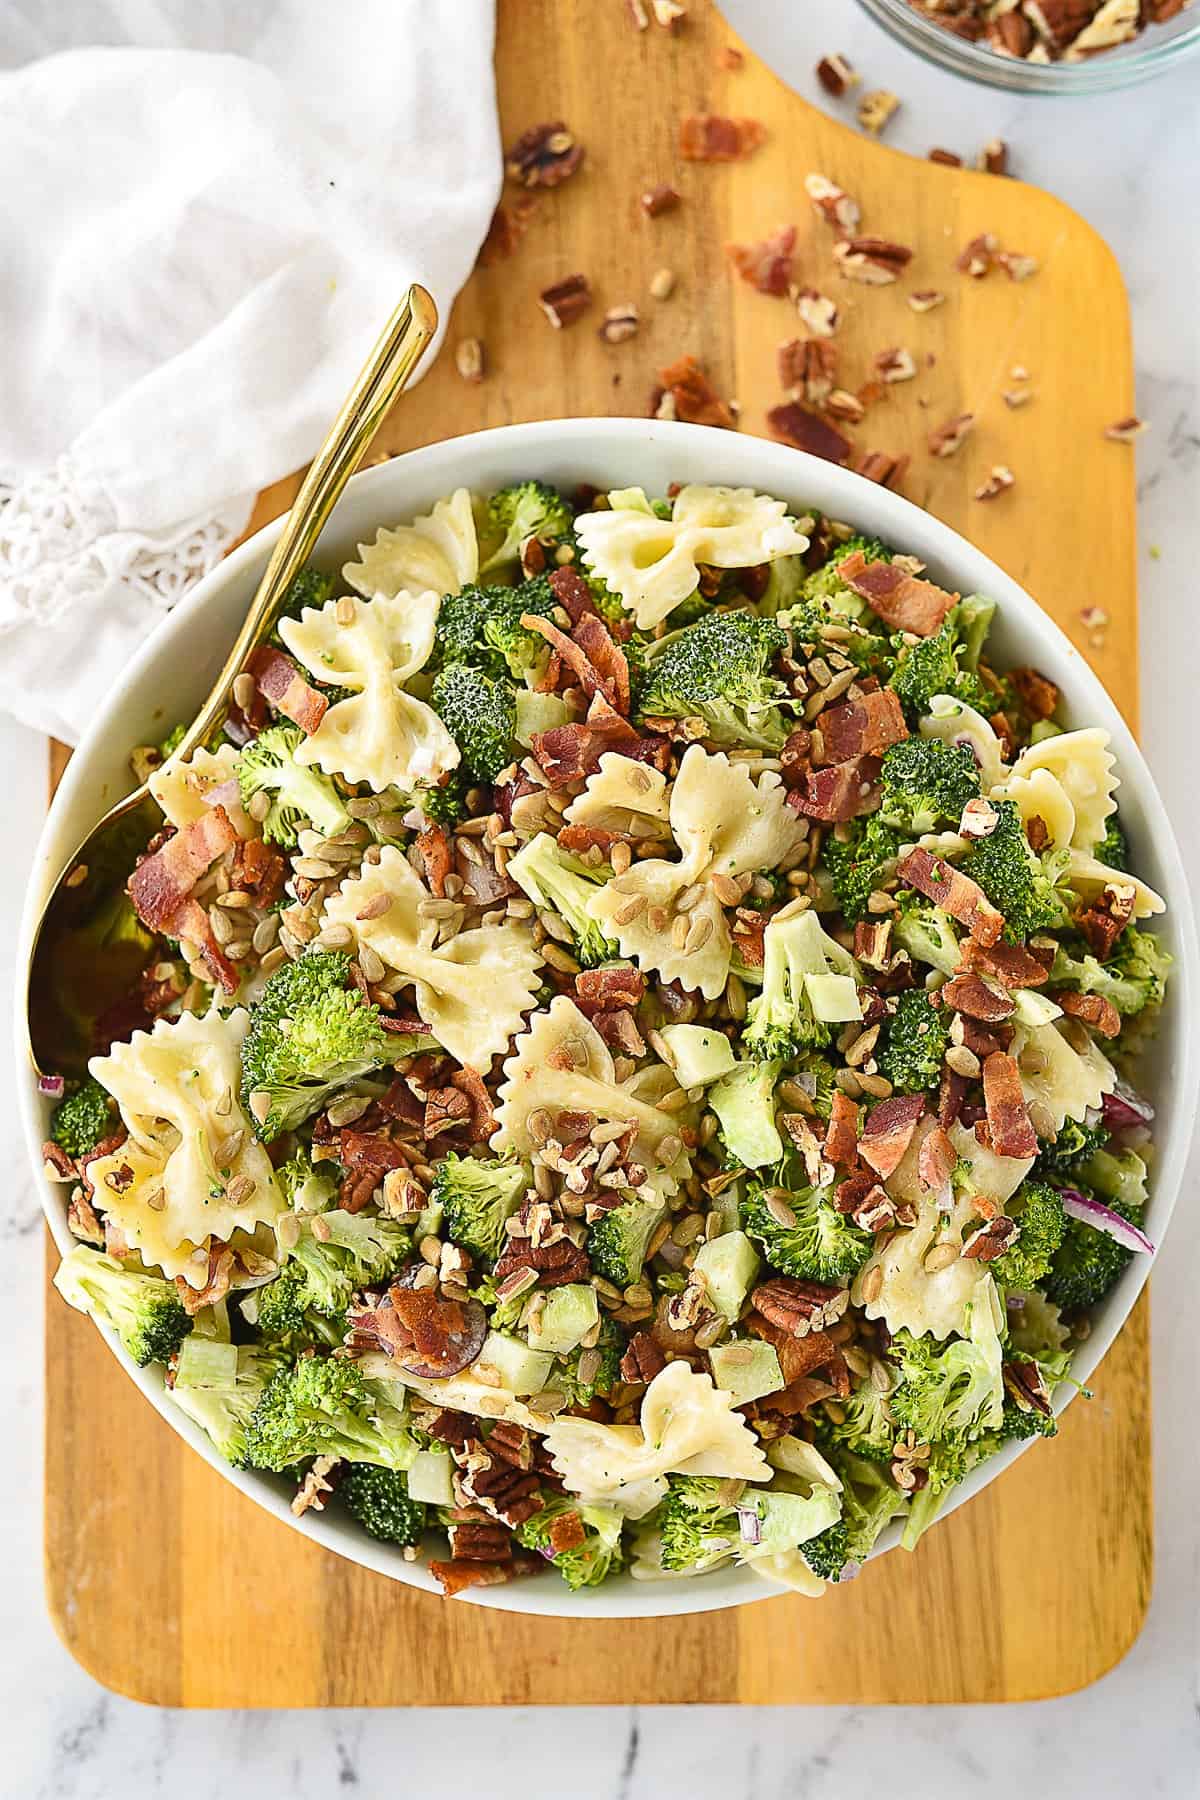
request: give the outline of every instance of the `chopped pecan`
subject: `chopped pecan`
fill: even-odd
[[[210,1242],[205,1283],[198,1288],[191,1285],[183,1274],[175,1277],[177,1292],[186,1312],[193,1317],[206,1307],[216,1305],[229,1294],[235,1269],[235,1254],[224,1244]]]
[[[815,73],[822,88],[833,97],[839,98],[859,83],[861,79],[847,59],[839,54],[823,56],[816,66]]]
[[[631,1007],[638,1005],[644,997],[646,989],[645,975],[634,964],[615,964],[604,968],[579,971],[575,978],[575,991],[578,999],[606,1007],[626,1006]]]
[[[584,150],[562,121],[536,125],[524,132],[509,151],[506,160],[506,172],[512,179],[529,188],[559,186],[577,171],[584,157]]]
[[[1074,922],[1099,960],[1104,962],[1110,957],[1118,939],[1133,917],[1134,895],[1132,888],[1118,893],[1113,887],[1106,887],[1098,899],[1083,907],[1076,913]]]
[[[440,1412],[433,1421],[426,1426],[427,1435],[453,1448],[460,1448],[478,1432],[477,1421],[470,1415],[447,1409]]]
[[[1012,1360],[1002,1364],[1002,1373],[1005,1389],[1021,1412],[1037,1412],[1045,1418],[1052,1415],[1051,1391],[1036,1360]]]
[[[1051,996],[1067,1016],[1077,1018],[1106,1038],[1116,1038],[1122,1029],[1120,1015],[1112,1000],[1098,994],[1084,994],[1061,990],[1054,990]]]
[[[660,1345],[650,1331],[640,1330],[633,1335],[621,1360],[620,1369],[622,1379],[628,1383],[649,1383],[666,1365],[666,1358]]]
[[[999,247],[997,239],[990,233],[982,233],[967,243],[956,259],[955,266],[958,271],[976,279],[982,279],[988,274],[994,265]]]
[[[588,1280],[590,1266],[586,1252],[566,1237],[547,1243],[534,1244],[528,1236],[517,1233],[510,1236],[503,1252],[495,1267],[494,1276],[498,1283],[522,1268],[536,1271],[539,1284],[546,1287],[566,1285]]]
[[[839,1353],[837,1345],[829,1332],[811,1328],[807,1333],[797,1334],[787,1327],[776,1324],[757,1311],[751,1311],[745,1322],[750,1334],[771,1344],[776,1349],[786,1387],[810,1375],[812,1371],[828,1366]],[[842,1296],[848,1300],[848,1290],[842,1290]]]
[[[627,1008],[598,1009],[592,1016],[592,1023],[609,1048],[639,1060],[646,1052],[646,1046],[637,1025],[634,1013]]]
[[[971,432],[975,422],[974,414],[963,413],[952,417],[928,434],[927,442],[930,453],[939,458],[946,458],[956,453]]]
[[[860,211],[857,201],[837,185],[819,173],[810,173],[805,178],[805,189],[818,215],[840,232],[849,233],[855,231],[860,219]]]
[[[642,193],[641,206],[647,216],[654,218],[674,209],[681,203],[681,196],[677,190],[668,184],[662,183]]]
[[[103,1247],[105,1240],[105,1233],[98,1216],[81,1189],[75,1189],[68,1203],[67,1216],[68,1227],[74,1236],[84,1242]]]
[[[729,243],[725,247],[726,253],[740,277],[759,292],[771,296],[782,296],[788,293],[791,283],[796,234],[795,226],[782,226],[763,240],[750,244]]]
[[[983,145],[978,155],[977,166],[981,171],[1000,175],[1008,174],[1008,147],[1004,140],[997,138],[992,138]]]
[[[960,155],[940,147],[932,147],[927,154],[927,160],[940,165],[951,167],[963,167],[963,160]]]
[[[446,1526],[452,1555],[456,1559],[489,1562],[498,1562],[512,1559],[512,1540],[508,1528],[498,1522],[486,1517],[476,1516],[452,1521]]]
[[[1106,440],[1130,444],[1148,428],[1147,422],[1134,415],[1129,415],[1107,426],[1103,434]]]
[[[911,459],[907,453],[899,456],[877,451],[858,452],[851,460],[850,466],[853,471],[883,487],[894,488],[903,477]]]
[[[740,160],[753,154],[766,139],[767,132],[761,121],[751,118],[736,118],[706,113],[687,115],[681,120],[679,136],[679,152],[684,161],[709,162],[724,162]]]
[[[583,273],[576,273],[564,278],[542,290],[539,295],[539,303],[553,327],[561,329],[578,320],[591,305],[592,295],[588,278]]]
[[[886,1180],[896,1169],[907,1151],[925,1107],[924,1094],[912,1095],[895,1095],[879,1102],[867,1113],[859,1146],[859,1154],[881,1180]]]
[[[1000,1213],[986,1221],[964,1238],[961,1254],[964,1259],[971,1260],[991,1261],[1001,1256],[1019,1234],[1017,1222],[1009,1216]]]
[[[885,285],[895,282],[911,260],[912,248],[875,236],[859,236],[845,239],[834,246],[834,259],[839,271],[844,277],[869,285]]]
[[[793,339],[780,345],[776,356],[780,383],[795,399],[803,400],[813,406],[820,406],[830,397],[835,379],[837,356],[835,346],[827,339]]]
[[[992,466],[986,479],[974,491],[973,497],[977,501],[984,502],[995,498],[1007,491],[1015,485],[1015,476],[1010,468],[1003,464],[997,464]]]
[[[993,1024],[1011,1017],[1015,1009],[1015,1002],[1007,989],[995,987],[976,971],[972,970],[966,973],[954,976],[944,984],[939,993],[940,1000],[953,1010],[989,1024]]]
[[[832,338],[836,330],[839,315],[836,303],[829,297],[812,288],[806,288],[799,291],[796,302],[798,313],[803,324],[814,338]]]
[[[751,1294],[751,1305],[767,1322],[794,1338],[802,1338],[813,1332],[823,1332],[843,1315],[849,1302],[849,1289],[779,1275],[756,1287]]]
[[[884,382],[893,384],[914,378],[916,374],[916,365],[911,351],[904,347],[890,347],[876,354],[874,360],[875,366]]]
[[[923,313],[934,309],[945,301],[946,295],[943,290],[929,289],[912,291],[908,296],[908,304],[913,311]]]
[[[613,345],[625,342],[638,332],[640,320],[639,310],[634,302],[626,302],[607,310],[597,334],[603,342]]]

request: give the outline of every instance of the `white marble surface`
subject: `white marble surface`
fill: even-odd
[[[436,1720],[373,1712],[210,1714],[152,1711],[106,1694],[70,1660],[48,1624],[41,1589],[40,1217],[11,1114],[0,1119],[0,1151],[8,1177],[0,1197],[0,1433],[10,1447],[0,1494],[3,1594],[0,1604],[0,1789],[18,1800],[115,1800],[128,1794],[184,1800],[287,1794],[301,1800],[357,1789],[393,1792],[436,1784],[506,1796],[544,1785],[547,1770],[579,1800],[656,1800],[660,1794],[832,1800],[871,1788],[887,1795],[1053,1793],[1071,1800],[1136,1792],[1178,1800],[1200,1793],[1198,1489],[1195,1302],[1200,1266],[1193,1196],[1186,1199],[1153,1287],[1158,1573],[1147,1629],[1124,1663],[1090,1691],[1064,1700],[1009,1709],[790,1710],[636,1709],[510,1712],[454,1721],[451,1763],[431,1746]],[[894,48],[845,0],[727,0],[726,14],[802,93],[816,96],[810,70],[819,54],[837,49],[905,101],[889,139],[921,154],[934,142],[968,153],[993,133],[1009,139],[1017,169],[1073,202],[1108,237],[1124,267],[1135,314],[1140,410],[1153,427],[1139,448],[1145,740],[1199,882],[1193,714],[1200,680],[1195,571],[1200,559],[1200,413],[1197,402],[1195,171],[1200,164],[1200,66],[1119,98],[1049,106],[968,89]],[[44,796],[44,745],[0,720],[0,764],[6,771],[6,852],[0,903],[0,980],[5,1016],[12,972],[5,955]]]

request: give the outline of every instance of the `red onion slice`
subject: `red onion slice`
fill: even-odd
[[[231,778],[208,790],[203,796],[203,802],[207,807],[224,806],[227,810],[241,807],[241,799],[239,784],[236,778]]]
[[[1155,1255],[1155,1246],[1143,1232],[1112,1209],[1076,1190],[1064,1188],[1061,1192],[1064,1209],[1067,1215],[1104,1232],[1129,1251]]]
[[[38,1091],[42,1096],[55,1101],[59,1101],[64,1097],[65,1089],[65,1081],[61,1075],[39,1076],[37,1085]]]
[[[1155,1118],[1155,1110],[1152,1104],[1140,1095],[1124,1079],[1118,1078],[1115,1089],[1103,1096],[1102,1107],[1103,1121],[1110,1131],[1122,1131],[1138,1128],[1148,1124]]]
[[[761,1521],[756,1506],[746,1506],[740,1505],[736,1509],[739,1522],[740,1534],[743,1542],[755,1546],[761,1543],[762,1535]]]

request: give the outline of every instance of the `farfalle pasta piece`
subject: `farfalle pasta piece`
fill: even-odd
[[[745,489],[689,484],[675,497],[671,519],[659,519],[639,488],[610,495],[610,509],[580,515],[575,527],[586,564],[620,597],[641,630],[651,629],[698,588],[700,564],[724,568],[756,566],[781,556],[802,553],[810,541],[787,515],[786,503]]]
[[[458,747],[438,715],[427,704],[404,691],[404,682],[422,668],[432,650],[439,602],[433,591],[331,601],[319,610],[305,609],[299,619],[281,619],[279,632],[289,650],[318,678],[356,691],[328,708],[316,731],[297,748],[295,760],[370,786],[376,793],[393,786],[407,792],[417,783],[432,784],[460,762]],[[342,624],[338,615],[345,612],[348,600],[354,619]]]
[[[437,1041],[464,1067],[486,1070],[493,1056],[505,1050],[534,1001],[542,959],[528,927],[514,920],[465,931],[434,948],[435,925],[420,910],[431,896],[399,848],[385,846],[377,863],[364,865],[359,875],[348,880],[326,901],[326,921],[347,926],[359,944],[369,944],[389,969],[414,981],[417,1009]]]
[[[226,742],[213,751],[198,746],[183,760],[171,758],[150,775],[147,786],[168,821],[180,831],[210,810],[209,796],[219,787],[227,790],[222,803],[238,835],[246,838],[258,835],[258,828],[233,796],[228,784],[236,779],[237,749]]]
[[[569,824],[587,826],[639,838],[661,836],[669,817],[668,783],[665,774],[645,763],[611,751],[600,756],[598,770],[587,779],[583,792],[574,799],[563,816]]]
[[[667,1473],[762,1481],[772,1473],[767,1458],[742,1416],[734,1410],[734,1396],[715,1387],[710,1376],[696,1372],[682,1359],[667,1365],[650,1383],[643,1398],[639,1425],[613,1426],[582,1418],[556,1418],[544,1435],[544,1445],[568,1490],[584,1499],[616,1504],[631,1517],[645,1517],[665,1491]]]
[[[728,877],[774,868],[802,839],[800,817],[786,803],[786,792],[777,774],[768,771],[755,782],[744,766],[694,744],[687,750],[670,793],[669,818],[671,833],[682,854],[679,862],[645,858],[597,891],[588,911],[640,967],[715,999],[727,981],[732,945],[721,902],[707,882],[714,873]],[[699,884],[704,890],[687,912],[689,927],[680,944],[674,931],[678,898]]]
[[[678,1136],[679,1115],[664,1113],[633,1090],[635,1085],[644,1093],[644,1071],[625,1087],[617,1083],[612,1055],[596,1028],[568,996],[557,995],[545,1010],[535,1013],[503,1068],[504,1079],[498,1089],[497,1128],[490,1142],[493,1149],[531,1156],[541,1143],[528,1124],[534,1112],[587,1111],[603,1122],[627,1122],[638,1126],[630,1157],[648,1168],[658,1196],[674,1192],[691,1168]],[[666,1143],[670,1158],[664,1162],[661,1148]]]
[[[1050,736],[1022,751],[1012,768],[1012,782],[1030,779],[1040,772],[1058,783],[1073,812],[1073,828],[1069,843],[1074,849],[1090,853],[1104,835],[1106,823],[1116,809],[1115,790],[1119,783],[1107,731],[1096,726]]]
[[[970,746],[978,765],[982,789],[986,795],[999,786],[1009,775],[1009,767],[1004,761],[1001,743],[989,722],[972,707],[951,695],[934,695],[930,702],[930,712],[919,721],[919,731],[922,736],[940,738],[947,743]]]
[[[1116,1071],[1091,1039],[1082,1053],[1073,1048],[1054,1021],[1040,1026],[1018,1026],[1012,1047],[1020,1074],[1023,1093],[1039,1136],[1045,1139],[1056,1137],[1068,1119],[1082,1123],[1090,1110],[1100,1106],[1104,1096],[1116,1086]]]
[[[1013,800],[1026,828],[1034,818],[1041,820],[1047,835],[1043,848],[1055,852],[1069,848],[1076,829],[1076,813],[1068,793],[1055,774],[1045,768],[1035,768],[1026,774],[1018,773],[1019,763],[1006,782],[994,792],[994,797]]]
[[[1067,885],[1084,900],[1092,900],[1111,887],[1118,895],[1133,894],[1133,919],[1140,919],[1157,915],[1166,910],[1166,903],[1149,885],[1130,872],[1113,869],[1090,854],[1072,849],[1068,855],[1065,879]]]
[[[342,577],[359,593],[369,599],[382,595],[391,598],[405,592],[416,595],[431,591],[438,596],[455,593],[478,577],[479,556],[471,493],[460,487],[454,494],[437,502],[430,514],[413,519],[412,525],[381,529],[371,545],[358,545],[360,561],[345,564]]]
[[[915,1336],[928,1334],[942,1341],[955,1333],[969,1336],[972,1311],[981,1308],[999,1330],[1004,1320],[995,1283],[983,1261],[958,1257],[947,1266],[930,1272],[923,1259],[935,1242],[960,1240],[972,1206],[968,1196],[959,1200],[949,1221],[931,1196],[919,1202],[916,1222],[911,1228],[894,1231],[882,1247],[870,1257],[852,1286],[853,1303],[862,1306],[868,1319],[883,1319],[892,1335],[905,1328]],[[881,1279],[870,1273],[878,1268]],[[879,1278],[878,1291],[871,1292]]]
[[[140,1032],[89,1063],[90,1072],[116,1100],[129,1136],[115,1152],[91,1162],[89,1173],[109,1217],[146,1262],[201,1289],[208,1280],[208,1240],[227,1242],[237,1233],[273,1225],[286,1206],[269,1161],[239,1103],[241,1045],[249,1025],[249,1012],[242,1010],[158,1021],[150,1033]]]

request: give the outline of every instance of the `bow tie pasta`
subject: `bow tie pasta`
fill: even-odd
[[[339,608],[345,614],[346,600],[332,601],[319,610],[305,609],[299,619],[282,619],[279,632],[287,647],[317,679],[357,690],[328,708],[317,730],[296,749],[296,760],[352,782],[367,782],[376,793],[394,786],[406,792],[419,783],[435,784],[441,775],[456,767],[460,759],[457,745],[432,707],[404,691],[404,682],[423,667],[433,647],[438,607],[435,591],[350,600],[354,619],[344,624],[339,621]]]
[[[108,1216],[144,1261],[199,1288],[207,1281],[209,1239],[227,1243],[234,1233],[272,1225],[286,1208],[266,1153],[256,1140],[239,1102],[240,1053],[251,1015],[241,1008],[224,1015],[214,1011],[202,1017],[185,1012],[177,1020],[159,1020],[151,1033],[140,1032],[89,1063],[90,1072],[116,1100],[129,1137],[116,1151],[91,1163],[90,1173]]]
[[[710,1000],[721,992],[727,979],[732,947],[721,900],[709,882],[712,875],[731,878],[776,867],[805,837],[798,815],[786,803],[786,792],[777,774],[767,771],[755,783],[745,766],[694,745],[687,750],[669,796],[670,830],[681,852],[681,860],[643,859],[598,891],[588,909],[625,956],[634,958],[643,969],[657,970],[665,981],[678,979]],[[680,917],[690,921],[681,931],[676,924]]]
[[[1116,810],[1115,791],[1118,784],[1107,731],[1094,727],[1054,735],[1026,748],[1015,761],[1006,795],[1017,799],[1024,818],[1029,816],[1017,790],[1018,784],[1036,781],[1044,798],[1052,782],[1056,783],[1071,811],[1072,826],[1068,842],[1071,848],[1090,853],[1103,836],[1107,821]],[[1054,838],[1052,820],[1045,819]],[[1059,820],[1066,816],[1058,807]]]
[[[435,922],[421,911],[431,897],[401,851],[388,845],[376,864],[365,864],[360,874],[348,881],[326,902],[326,917],[349,928],[359,944],[369,944],[389,969],[413,980],[419,1014],[442,1046],[463,1066],[485,1070],[493,1056],[504,1051],[534,1000],[542,958],[526,925],[511,922],[469,930],[434,948]]]
[[[661,836],[669,817],[666,776],[651,766],[614,752],[600,756],[598,771],[587,779],[583,792],[574,799],[563,815],[568,823],[621,833],[638,838]]]
[[[184,762],[171,758],[150,776],[147,786],[169,823],[181,830],[210,811],[210,797],[216,788],[226,788],[235,778],[239,750],[227,743],[212,751],[202,747],[195,748]],[[228,794],[223,801],[226,812],[239,836],[246,838],[258,835],[258,829],[233,794]]]
[[[757,566],[782,556],[802,553],[810,542],[787,515],[786,504],[746,489],[692,485],[682,488],[674,500],[670,519],[658,518],[640,488],[610,494],[610,509],[580,515],[575,529],[587,566],[619,595],[640,629],[650,630],[698,588],[700,563],[725,569]]]
[[[415,595],[431,592],[438,596],[455,593],[477,578],[479,557],[471,494],[461,487],[453,495],[436,503],[430,514],[413,519],[412,525],[381,529],[371,545],[359,545],[359,562],[345,564],[342,577],[359,593],[369,599],[381,595],[389,599],[403,593]]]

